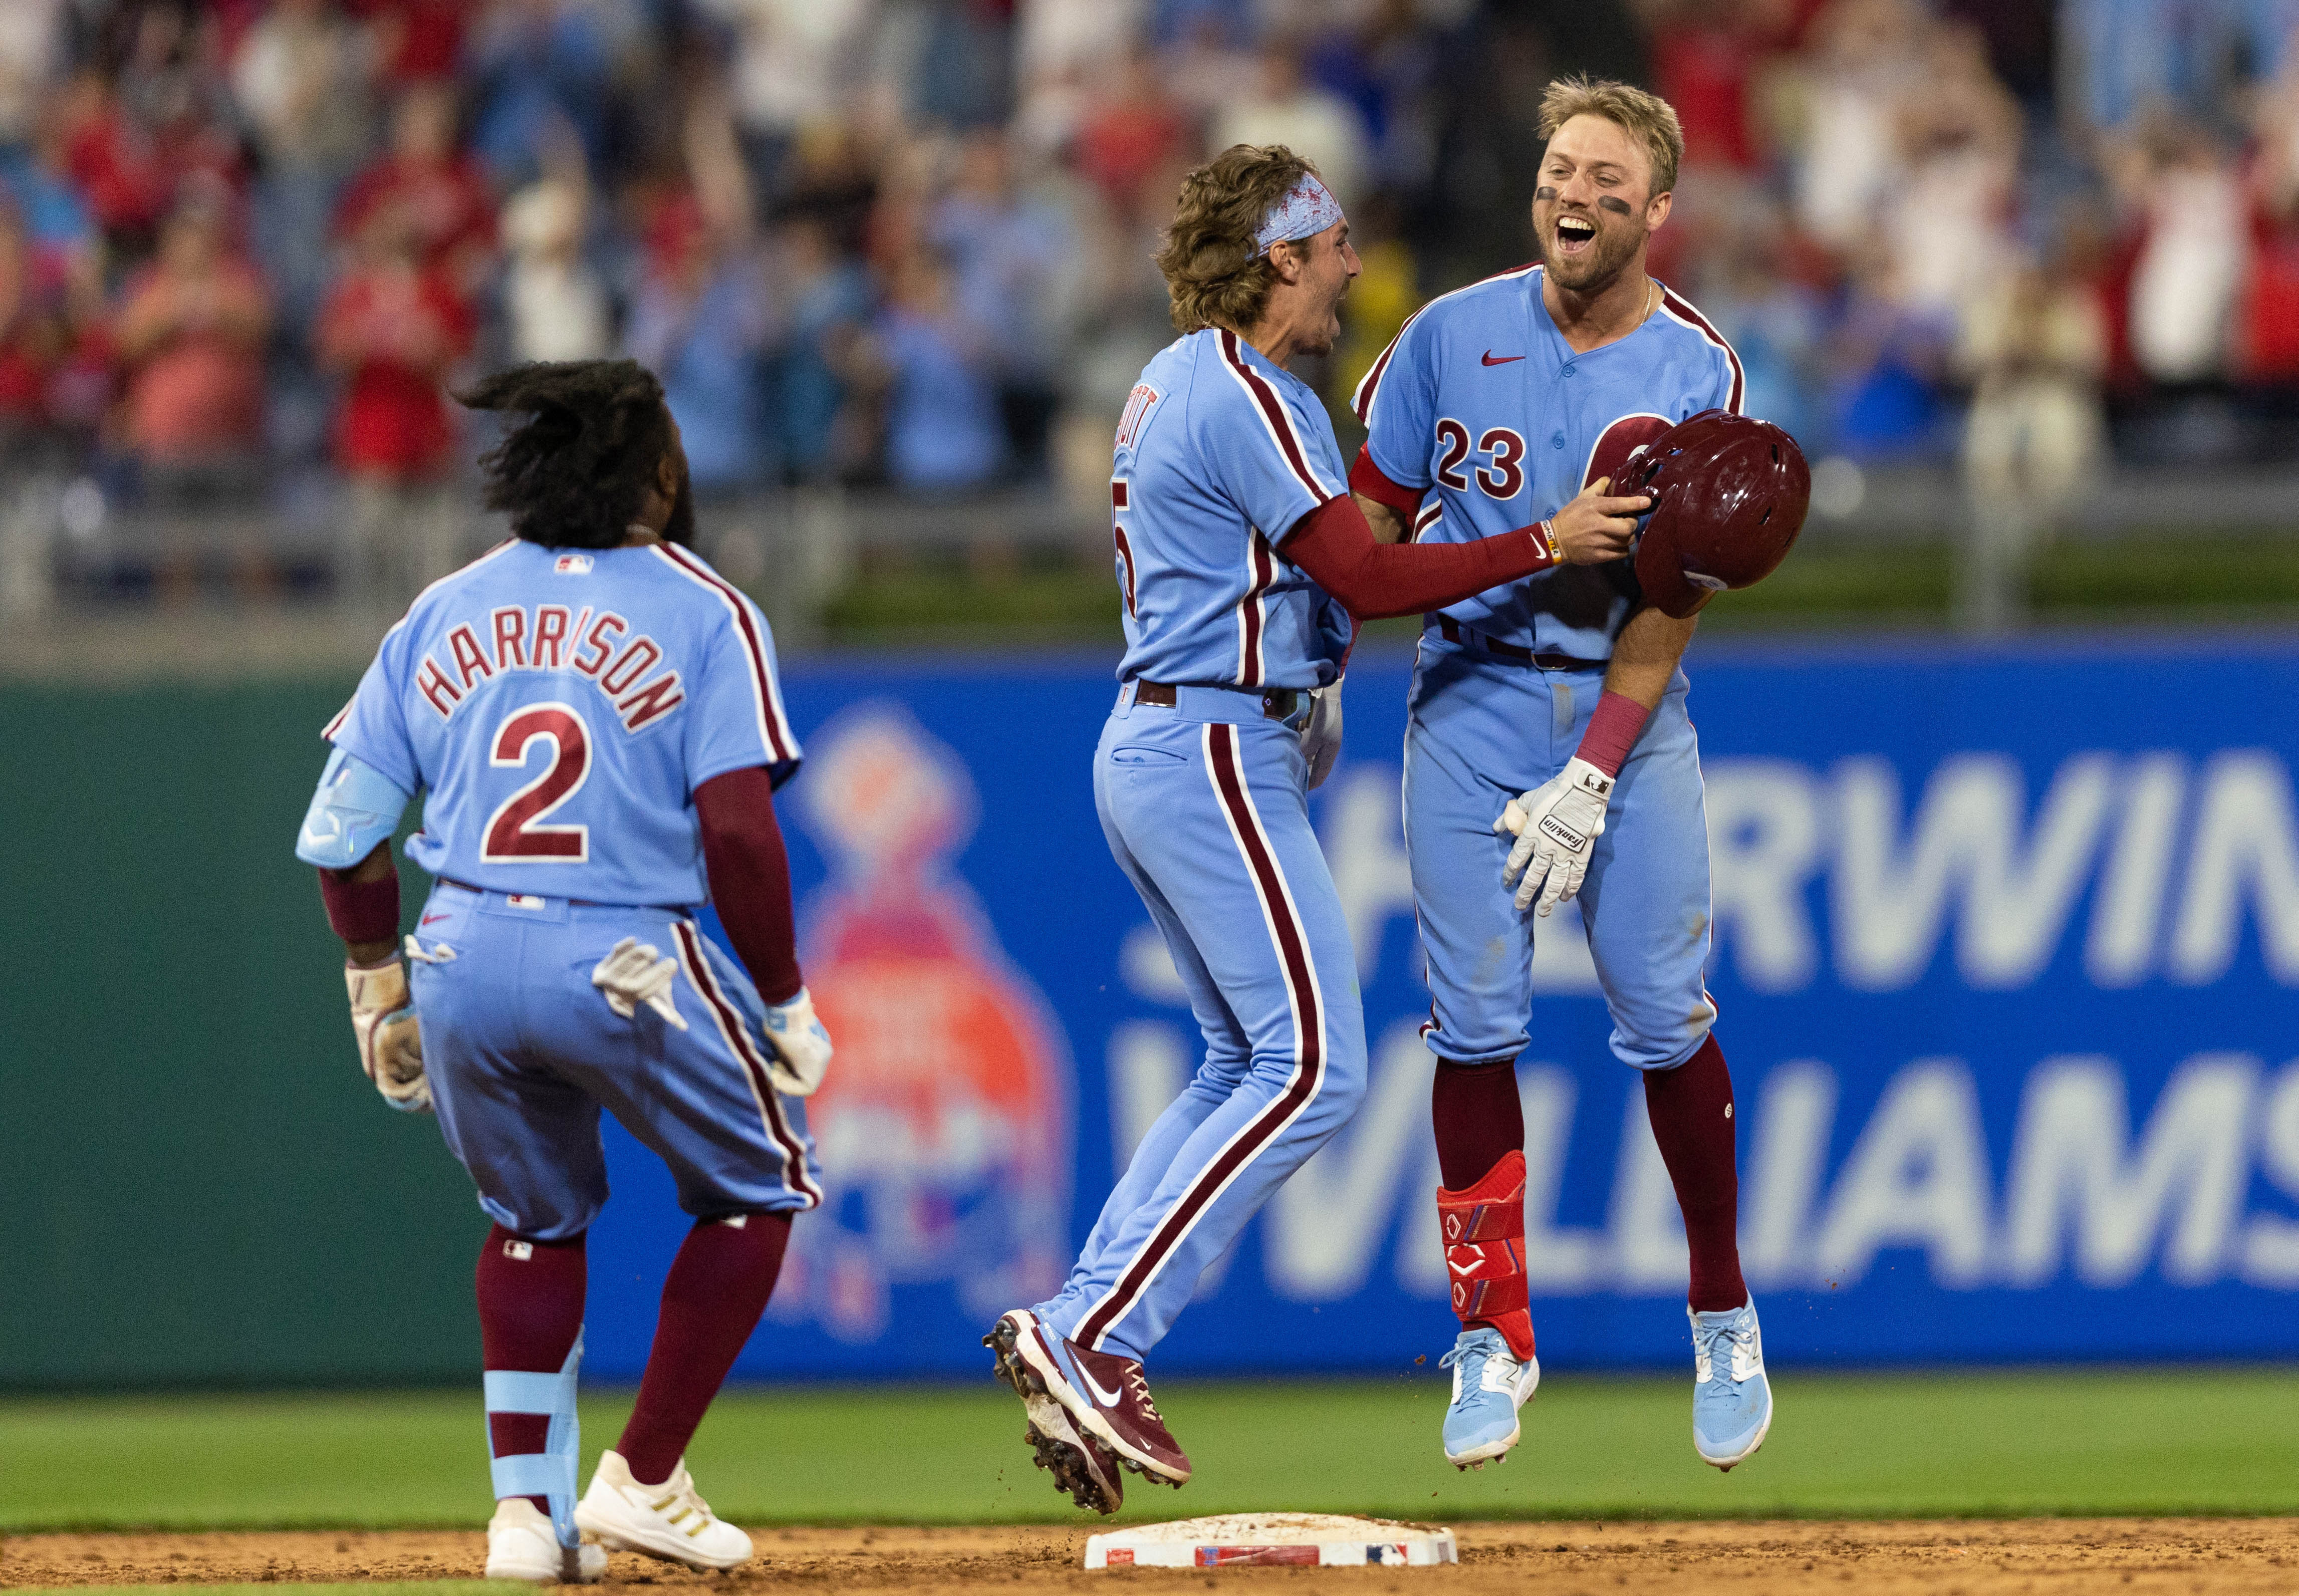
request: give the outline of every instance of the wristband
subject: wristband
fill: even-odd
[[[321,894],[330,926],[337,935],[346,943],[395,942],[399,932],[400,907],[399,879],[395,869],[374,880],[356,883],[346,880],[341,872],[321,867],[318,871]]]
[[[1536,539],[1546,550],[1550,565],[1563,563],[1563,554],[1551,521],[1544,519],[1530,528]]]
[[[1636,742],[1649,712],[1642,704],[1624,694],[1608,689],[1603,693],[1575,755],[1603,771],[1607,777],[1615,777]]]

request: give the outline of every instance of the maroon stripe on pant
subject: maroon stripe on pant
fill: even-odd
[[[1275,934],[1301,1036],[1295,1068],[1286,1091],[1219,1154],[1183,1193],[1109,1294],[1081,1323],[1075,1341],[1098,1350],[1100,1338],[1132,1308],[1196,1217],[1237,1169],[1251,1160],[1318,1091],[1323,1071],[1323,1017],[1304,932],[1286,899],[1281,875],[1260,832],[1249,801],[1237,752],[1235,727],[1212,722],[1206,727],[1207,753],[1215,785],[1237,836]]]
[[[819,1203],[822,1195],[806,1171],[802,1144],[790,1131],[783,1117],[776,1090],[739,1012],[720,990],[707,960],[699,935],[690,922],[679,921],[674,925],[681,943],[684,962],[697,989],[711,1005],[721,1028],[750,1076],[762,1110],[770,1135],[784,1151],[785,1180],[806,1196],[809,1208]]]

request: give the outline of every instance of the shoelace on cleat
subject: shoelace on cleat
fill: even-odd
[[[1752,1333],[1742,1329],[1735,1320],[1708,1325],[1695,1322],[1696,1356],[1708,1363],[1710,1381],[1736,1385],[1742,1383],[1732,1372],[1735,1363],[1734,1352],[1753,1342]],[[1720,1359],[1718,1342],[1726,1342]]]
[[[1138,1364],[1128,1368],[1125,1379],[1140,1405],[1150,1419],[1163,1426],[1162,1417],[1148,1389],[1144,1371]]]

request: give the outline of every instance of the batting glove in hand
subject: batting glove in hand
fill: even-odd
[[[410,1112],[430,1111],[432,1101],[424,1069],[418,1018],[411,1002],[404,968],[396,955],[379,964],[365,967],[346,963],[344,973],[362,1071],[394,1109]]]
[[[1606,812],[1614,781],[1594,765],[1576,756],[1556,778],[1510,801],[1492,827],[1496,834],[1513,833],[1517,838],[1504,868],[1504,884],[1518,884],[1514,903],[1520,911],[1539,902],[1539,914],[1546,918],[1558,903],[1573,898],[1582,882],[1594,845],[1605,828]]]
[[[813,1095],[822,1083],[834,1050],[828,1033],[817,1016],[809,993],[802,986],[795,996],[784,1004],[770,1006],[766,1010],[768,1038],[772,1052],[767,1072],[776,1089],[786,1094],[802,1097]]]
[[[1313,707],[1300,731],[1301,746],[1307,768],[1307,788],[1314,791],[1329,777],[1339,757],[1342,741],[1341,682],[1338,679],[1330,686],[1312,691]]]
[[[682,1032],[689,1027],[676,1010],[670,991],[681,968],[675,958],[663,956],[654,945],[637,943],[635,937],[625,936],[592,971],[592,983],[602,990],[610,1009],[623,1018],[632,1018],[642,1002],[655,1011],[667,1023]]]

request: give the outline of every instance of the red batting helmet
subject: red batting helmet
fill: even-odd
[[[1717,590],[1747,587],[1770,574],[1783,561],[1803,525],[1810,494],[1810,469],[1793,437],[1770,423],[1712,408],[1675,425],[1631,459],[1609,491],[1615,495],[1651,495],[1654,503],[1635,554],[1635,571],[1646,599],[1674,618],[1689,617]]]

